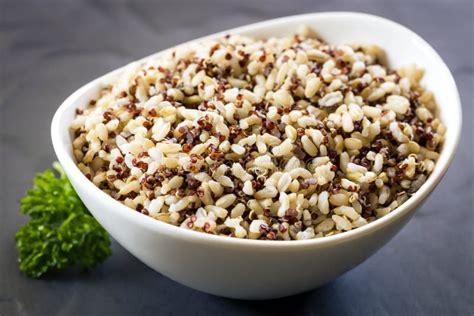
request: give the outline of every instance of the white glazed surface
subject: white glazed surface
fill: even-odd
[[[151,268],[176,281],[195,289],[221,296],[244,299],[268,299],[291,295],[310,290],[330,281],[361,263],[391,239],[408,221],[417,209],[429,195],[444,175],[453,157],[459,140],[461,128],[461,107],[458,92],[451,74],[437,53],[423,39],[403,26],[382,18],[365,14],[345,12],[328,12],[286,17],[241,27],[212,35],[206,38],[218,37],[232,32],[255,37],[284,36],[293,34],[301,23],[310,26],[327,42],[336,44],[347,43],[377,44],[385,50],[389,66],[393,68],[413,62],[425,69],[425,76],[422,82],[433,93],[440,109],[439,114],[443,122],[447,126],[446,141],[434,171],[425,184],[408,201],[388,215],[370,224],[343,234],[317,239],[298,241],[273,241],[245,240],[211,235],[187,230],[158,221],[134,211],[118,202],[94,186],[78,169],[73,159],[69,126],[74,117],[76,108],[85,106],[91,98],[95,97],[103,84],[121,72],[123,67],[87,84],[68,97],[58,109],[53,119],[51,130],[54,149],[59,160],[82,200],[101,225],[125,248]],[[154,58],[159,53],[145,58]]]

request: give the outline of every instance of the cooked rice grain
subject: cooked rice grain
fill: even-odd
[[[73,151],[79,168],[95,185],[126,205],[156,219],[184,228],[212,234],[241,238],[275,240],[302,240],[329,236],[363,226],[391,212],[417,191],[433,170],[447,129],[436,116],[436,104],[432,94],[418,83],[424,73],[413,64],[394,71],[377,63],[381,50],[374,46],[330,45],[308,35],[313,33],[306,28],[293,37],[258,40],[237,35],[177,48],[169,53],[143,63],[134,63],[115,81],[104,87],[99,96],[80,112],[71,125]]]

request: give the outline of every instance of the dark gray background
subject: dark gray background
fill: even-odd
[[[473,255],[474,251],[473,218],[473,89],[473,1],[410,0],[396,1],[250,1],[86,1],[58,0],[0,1],[0,145],[2,170],[0,176],[0,315],[63,315],[242,314],[288,313],[313,315],[320,314],[378,315],[474,315]],[[27,220],[18,213],[18,200],[30,185],[34,173],[47,168],[55,158],[51,144],[49,131],[50,121],[58,105],[73,91],[90,80],[130,61],[178,43],[221,30],[284,15],[331,10],[350,10],[367,12],[387,17],[408,26],[430,42],[448,64],[457,82],[462,99],[464,115],[463,137],[456,157],[447,175],[428,201],[396,238],[364,264],[324,287],[302,295],[268,302],[245,302],[214,297],[189,289],[169,280],[146,267],[117,244],[113,245],[113,255],[101,266],[88,273],[72,271],[51,276],[43,280],[28,279],[18,272],[13,237],[20,224]]]

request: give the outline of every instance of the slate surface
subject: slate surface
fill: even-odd
[[[15,1],[0,1],[0,164],[3,168],[0,174],[0,315],[69,315],[242,314],[291,313],[305,315],[474,315],[473,162],[473,51],[473,0],[459,1],[426,0],[416,1],[262,1],[75,1],[71,0]],[[181,42],[218,31],[270,18],[301,13],[333,10],[361,11],[385,16],[408,26],[429,41],[445,60],[453,73],[461,93],[464,115],[463,135],[458,153],[447,175],[428,201],[396,238],[365,263],[325,287],[298,296],[267,302],[245,302],[214,297],[186,288],[150,270],[118,245],[114,244],[114,254],[106,263],[89,273],[68,272],[40,280],[28,279],[18,272],[13,238],[14,233],[25,220],[18,212],[18,200],[30,185],[33,174],[47,168],[55,158],[49,135],[50,120],[57,106],[74,90],[90,80],[130,61]]]

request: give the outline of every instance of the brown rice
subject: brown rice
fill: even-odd
[[[261,40],[235,35],[178,48],[154,60],[131,64],[118,80],[103,88],[99,96],[84,109],[79,111],[70,128],[74,134],[73,147],[79,168],[95,185],[132,209],[159,220],[188,229],[214,234],[242,238],[276,240],[309,239],[332,235],[358,228],[391,212],[417,191],[433,170],[446,129],[435,114],[436,105],[431,93],[423,89],[418,82],[424,73],[413,64],[394,71],[379,63],[380,49],[374,46],[329,45],[311,35],[311,30],[303,27],[295,36]]]

